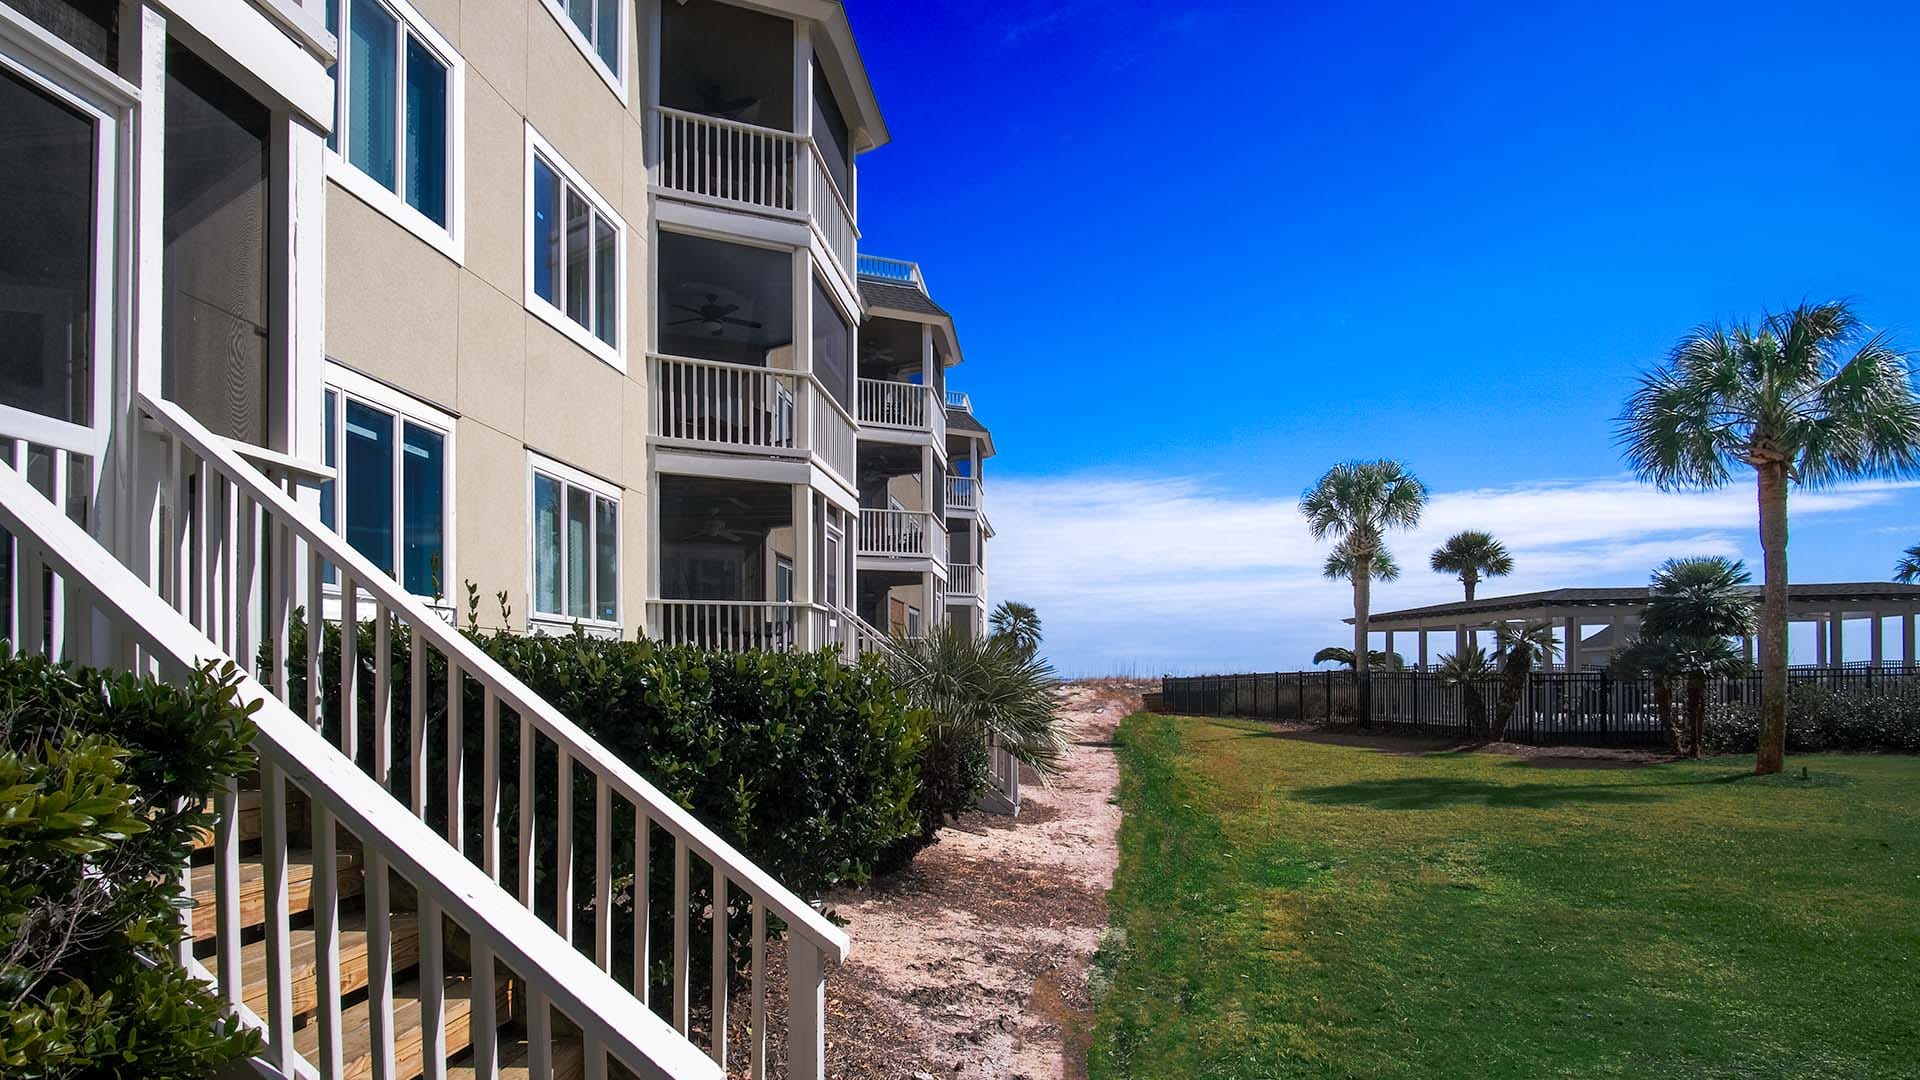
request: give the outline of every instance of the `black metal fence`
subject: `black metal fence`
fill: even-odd
[[[1527,678],[1504,738],[1534,745],[1628,746],[1663,747],[1669,743],[1651,680],[1622,678],[1603,670],[1582,672],[1541,672]],[[1162,678],[1164,708],[1175,713],[1339,724],[1357,722],[1357,684],[1351,671],[1320,671]],[[1369,674],[1372,724],[1413,733],[1469,739],[1489,729],[1505,682],[1498,676],[1445,685],[1433,672],[1394,671]],[[1920,668],[1847,668],[1792,668],[1790,685],[1820,685],[1837,692],[1864,694],[1890,693],[1920,680]],[[1761,681],[1757,675],[1709,680],[1709,705],[1759,701]],[[1675,683],[1675,710],[1681,709],[1685,687]]]

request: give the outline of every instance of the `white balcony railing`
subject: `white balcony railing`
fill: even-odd
[[[843,273],[851,277],[855,269],[858,232],[853,211],[834,180],[817,145],[810,138],[790,132],[669,108],[657,106],[659,155],[654,181],[660,188],[710,202],[754,210],[808,216]]]
[[[963,392],[950,389],[946,391],[946,407],[972,414],[972,406],[969,395]]]
[[[856,263],[856,248],[859,234],[852,209],[835,182],[817,146],[809,142],[814,169],[813,179],[809,190],[811,203],[809,210],[812,221],[826,243],[827,249],[839,262],[842,272],[851,279]]]
[[[797,456],[810,453],[851,486],[855,473],[858,428],[853,418],[810,373],[656,354],[648,357],[652,404],[650,435],[661,443],[697,449],[716,449],[765,454]]]
[[[861,254],[858,259],[859,275],[913,286],[925,292],[927,286],[919,263],[865,254]]]
[[[796,199],[798,164],[812,161],[805,137],[788,132],[658,106],[654,111],[659,118],[660,165],[656,182],[667,189],[704,198],[759,209],[800,212]]]
[[[982,494],[980,482],[975,477],[956,475],[948,475],[947,506],[949,510],[979,510]]]
[[[955,564],[948,567],[948,595],[969,597],[981,595],[984,591],[985,577],[984,572],[975,564]]]
[[[858,380],[858,417],[863,425],[891,427],[922,431],[931,430],[932,417],[938,411],[929,388],[919,384],[864,378]]]
[[[783,602],[690,600],[654,600],[648,602],[648,635],[659,642],[732,652],[805,650],[825,645],[829,610],[823,605]]]
[[[859,555],[936,559],[944,564],[948,555],[948,536],[941,524],[931,513],[922,511],[863,509],[861,513]]]

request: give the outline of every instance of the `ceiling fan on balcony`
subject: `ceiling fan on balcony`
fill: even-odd
[[[691,313],[692,316],[667,323],[669,327],[698,324],[702,330],[716,337],[721,336],[727,326],[737,326],[755,330],[764,328],[761,322],[736,318],[732,314],[741,309],[739,304],[720,304],[718,294],[708,293],[707,302],[696,307],[684,304],[673,304],[674,308]]]
[[[681,542],[706,542],[719,541],[729,543],[737,543],[756,538],[758,534],[733,528],[724,516],[722,507],[714,506],[708,510],[706,519],[690,533],[681,537]],[[727,497],[726,501],[742,510],[746,509],[746,503],[734,497]]]

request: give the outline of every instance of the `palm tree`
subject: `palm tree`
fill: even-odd
[[[1765,316],[1758,325],[1703,326],[1679,342],[1663,365],[1643,376],[1617,423],[1624,456],[1637,474],[1664,489],[1721,487],[1731,481],[1735,467],[1751,467],[1756,477],[1764,578],[1759,640],[1762,675],[1762,729],[1754,771],[1775,774],[1784,768],[1787,691],[1787,496],[1790,482],[1809,488],[1862,478],[1906,478],[1920,471],[1920,398],[1916,398],[1908,356],[1895,349],[1888,335],[1868,332],[1845,302],[1826,302]]]
[[[1343,646],[1330,646],[1317,651],[1312,660],[1314,666],[1332,661],[1350,669],[1354,666],[1352,650]],[[1370,666],[1377,665],[1388,671],[1401,670],[1404,666],[1404,658],[1397,653],[1388,654],[1379,650],[1369,650],[1368,657]]]
[[[1742,562],[1721,557],[1671,559],[1657,568],[1652,578],[1651,597],[1641,624],[1641,647],[1649,654],[1645,659],[1673,676],[1684,676],[1687,681],[1687,713],[1691,756],[1702,757],[1705,725],[1706,682],[1709,677],[1738,675],[1746,670],[1745,660],[1730,639],[1751,634],[1754,628],[1754,601],[1748,590],[1752,578]]]
[[[1514,567],[1514,560],[1505,546],[1490,533],[1476,530],[1464,530],[1453,535],[1430,555],[1430,565],[1434,572],[1455,574],[1463,585],[1466,602],[1474,601],[1476,586],[1483,577],[1501,577],[1510,574]]]
[[[1027,604],[1011,601],[1004,601],[995,608],[990,617],[991,632],[994,637],[1008,639],[1025,655],[1030,657],[1036,654],[1042,639],[1040,620],[1035,609]]]
[[[1901,583],[1908,584],[1920,583],[1920,544],[1907,549],[1897,564],[1894,580]]]
[[[1353,587],[1355,671],[1360,722],[1364,727],[1370,720],[1370,696],[1368,688],[1368,620],[1371,582],[1377,575],[1398,575],[1384,544],[1385,531],[1395,528],[1408,529],[1416,525],[1428,497],[1424,485],[1399,462],[1384,459],[1372,461],[1352,461],[1333,466],[1302,496],[1299,504],[1314,539],[1335,539],[1336,546],[1325,567],[1328,576],[1349,579]]]
[[[1495,645],[1503,681],[1498,712],[1492,738],[1496,741],[1502,739],[1512,719],[1529,677],[1535,667],[1545,667],[1553,661],[1561,648],[1554,639],[1551,622],[1541,621],[1529,623],[1502,622],[1495,626]]]
[[[1468,645],[1463,649],[1444,658],[1436,671],[1437,684],[1443,688],[1459,688],[1462,696],[1461,705],[1462,717],[1472,731],[1480,734],[1489,728],[1487,713],[1480,689],[1485,680],[1496,674],[1484,650],[1479,645]]]
[[[1674,753],[1679,756],[1684,750],[1681,725],[1676,722],[1673,709],[1673,679],[1684,674],[1684,658],[1671,639],[1636,635],[1625,640],[1613,653],[1611,665],[1613,671],[1628,678],[1647,678],[1651,683],[1656,710]]]

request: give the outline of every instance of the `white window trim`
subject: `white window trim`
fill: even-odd
[[[627,343],[629,339],[628,299],[631,283],[628,264],[628,227],[623,217],[614,211],[611,204],[546,141],[529,122],[525,124],[526,146],[523,175],[524,302],[526,309],[623,374],[627,369]],[[615,226],[616,266],[620,284],[616,291],[616,345],[609,345],[536,292],[535,266],[538,255],[535,234],[534,200],[535,196],[534,167],[536,156],[552,167],[557,175],[576,188],[598,212]]]
[[[448,224],[441,227],[409,204],[403,194],[386,188],[329,145],[326,151],[326,172],[329,179],[459,265],[464,265],[464,240],[465,142],[464,137],[465,61],[458,51],[406,0],[374,0],[396,16],[405,32],[417,37],[448,66]],[[340,59],[335,68],[335,107],[337,142],[346,145],[351,136],[347,121],[350,74],[343,32]],[[403,189],[405,185],[405,35],[400,41],[401,63],[397,88],[396,175]],[[344,32],[351,0],[339,0]]]
[[[441,583],[445,595],[437,597],[417,593],[437,610],[452,611],[459,581],[456,574],[457,500],[456,487],[457,417],[424,401],[330,360],[325,362],[321,400],[325,402],[325,390],[332,390],[395,414],[399,421],[395,429],[394,484],[399,497],[404,503],[404,489],[400,476],[404,455],[404,424],[410,422],[443,435],[443,489],[445,497]],[[345,464],[343,455],[336,455],[334,486],[336,530],[344,543],[344,508]],[[404,589],[403,541],[403,516],[397,506],[394,530],[396,547],[394,580]],[[344,399],[339,405],[343,412],[336,433],[344,441]],[[338,596],[338,582],[325,586],[329,595]],[[321,426],[323,442],[325,426]]]
[[[602,80],[624,105],[628,100],[628,86],[625,69],[632,66],[630,51],[632,40],[633,6],[624,0],[600,0],[616,3],[620,12],[619,25],[620,44],[618,54],[621,58],[623,71],[619,72],[611,70],[595,49],[593,44],[580,30],[565,9],[564,0],[543,0],[542,4]]]
[[[570,632],[576,625],[596,636],[619,636],[624,633],[625,604],[623,594],[626,587],[627,571],[624,548],[626,529],[624,492],[620,486],[529,449],[525,495],[528,562],[526,572],[527,623],[530,631]],[[564,514],[564,485],[570,485],[614,502],[617,530],[615,549],[616,594],[614,619],[580,618],[538,610],[536,575],[538,555],[534,509],[534,478],[541,473],[563,482],[562,510]]]
[[[92,208],[92,253],[89,339],[91,424],[82,425],[16,407],[0,405],[0,429],[6,436],[95,458],[96,484],[107,473],[98,460],[105,454],[112,425],[113,387],[123,365],[119,313],[123,309],[121,241],[132,236],[125,205],[133,190],[127,141],[138,91],[31,21],[0,4],[0,67],[87,117],[94,125],[95,174],[96,190]]]

